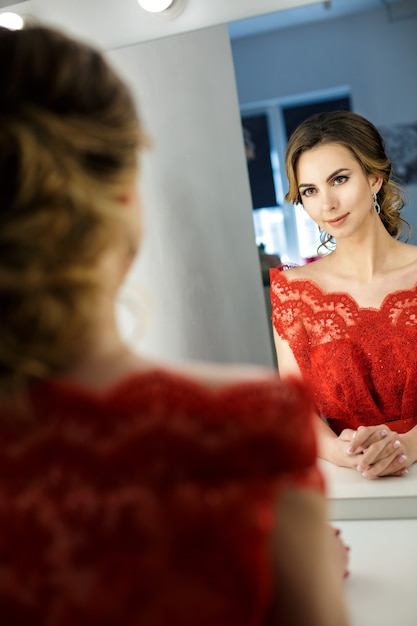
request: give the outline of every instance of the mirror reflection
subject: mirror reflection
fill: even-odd
[[[318,232],[301,207],[285,205],[284,198],[287,184],[283,166],[285,149],[289,135],[297,124],[307,117],[321,110],[350,109],[363,115],[374,122],[383,134],[389,155],[394,162],[398,178],[406,184],[409,198],[405,216],[415,231],[410,242],[417,241],[417,220],[410,209],[417,201],[417,120],[416,111],[417,95],[415,81],[410,79],[414,72],[417,49],[414,33],[417,17],[417,3],[413,2],[346,2],[335,0],[230,24],[229,28],[251,185],[256,242],[266,254],[277,255],[285,262],[302,264],[316,256],[318,244]]]
[[[269,30],[237,38],[225,24],[143,42],[133,38],[117,45],[108,44],[106,54],[127,79],[136,97],[155,146],[143,166],[143,201],[147,242],[134,273],[134,292],[150,294],[140,302],[150,303],[149,311],[134,310],[133,318],[139,320],[133,341],[157,357],[211,359],[272,365],[274,352],[270,338],[270,317],[265,302],[267,288],[261,285],[258,245],[274,257],[267,261],[276,265],[276,257],[288,262],[301,262],[315,253],[316,229],[309,223],[303,211],[282,201],[287,185],[282,165],[286,139],[282,110],[286,106],[298,108],[324,98],[349,97],[352,109],[395,134],[415,124],[417,89],[413,79],[416,59],[415,10],[403,15],[399,8],[415,7],[415,2],[332,0],[330,10],[321,2],[304,8],[320,14],[320,19],[295,24],[293,11],[282,11],[265,17]],[[241,116],[266,117],[276,206],[253,210],[242,138]],[[28,11],[38,7],[40,19],[49,18],[92,39],[103,29],[103,11],[98,19],[71,21],[69,13],[57,13],[56,3],[49,0],[34,0],[20,4]],[[416,184],[407,185],[408,208],[416,205]],[[330,17],[336,11],[358,5],[369,10]],[[132,22],[138,18],[138,4],[126,2],[126,12],[133,11]],[[414,226],[415,216],[407,207],[404,218]],[[112,16],[110,0],[105,13],[107,22]],[[198,0],[190,0],[186,7],[198,8]],[[413,144],[404,150],[407,157],[413,153]],[[99,5],[93,1],[87,5],[91,11]],[[65,10],[75,9],[72,3],[65,3]],[[400,148],[406,145],[400,133]]]

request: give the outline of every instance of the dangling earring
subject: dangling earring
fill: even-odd
[[[319,233],[319,238],[320,244],[318,248],[319,249],[322,247],[327,248],[325,249],[330,250],[334,248],[336,243],[334,238],[326,231],[319,226],[318,225]]]
[[[318,225],[319,233],[319,237],[322,244],[328,240],[332,239],[331,238],[331,236],[323,229],[319,226]]]
[[[381,208],[378,202],[377,198],[377,194],[374,192],[373,194],[374,210],[377,215],[379,215],[381,211]]]

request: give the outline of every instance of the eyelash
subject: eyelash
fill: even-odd
[[[310,197],[310,195],[314,195],[309,193],[311,191],[315,192],[313,188],[306,188],[302,191],[301,195],[305,197]]]
[[[338,175],[330,182],[334,185],[335,184],[337,185],[345,183],[349,178],[347,175]],[[306,188],[302,191],[301,195],[307,197],[309,197],[314,194],[314,189],[315,188],[311,187],[310,188]]]
[[[333,179],[332,183],[334,183],[338,180],[342,179],[342,182],[337,184],[342,184],[347,181],[349,177],[346,175],[339,175],[334,178],[336,179]]]

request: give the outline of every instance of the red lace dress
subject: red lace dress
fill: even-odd
[[[11,431],[11,420],[0,415],[0,623],[11,626],[254,626],[266,623],[272,602],[271,557],[267,546],[273,529],[277,494],[286,485],[323,489],[322,479],[315,465],[316,452],[311,415],[312,402],[299,382],[272,377],[266,381],[232,385],[214,390],[172,373],[159,370],[134,375],[104,393],[94,393],[68,384],[48,383],[31,392],[32,420],[25,425]]]
[[[388,295],[378,309],[360,307],[350,295],[343,293],[324,293],[314,281],[306,279],[288,279],[280,267],[271,271],[271,296],[273,325],[280,337],[288,341],[303,376],[314,391],[316,405],[320,414],[326,418],[334,431],[338,434],[345,428],[356,428],[361,425],[376,425],[387,422],[395,432],[404,433],[417,424],[417,285],[411,289],[398,291]]]

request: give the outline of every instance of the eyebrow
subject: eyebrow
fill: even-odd
[[[344,167],[345,168],[340,168],[335,171],[327,177],[326,182],[330,182],[333,178],[339,174],[344,171],[346,171],[349,169]],[[306,187],[316,186],[312,183],[303,183],[298,186],[299,191],[302,188],[308,188]]]

